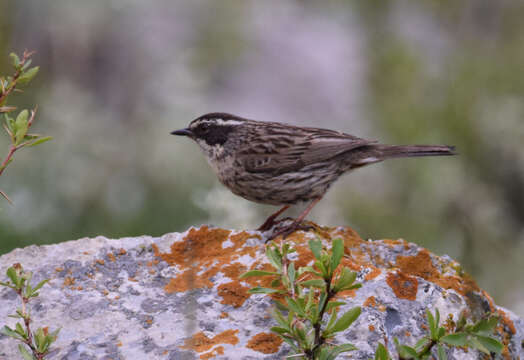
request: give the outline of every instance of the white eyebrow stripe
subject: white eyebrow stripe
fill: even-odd
[[[215,119],[205,119],[198,121],[195,125],[204,123],[220,125],[241,125],[245,123],[246,122],[230,119],[231,120],[226,120],[218,118],[213,118]]]

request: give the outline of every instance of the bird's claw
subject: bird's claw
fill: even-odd
[[[271,235],[266,241],[266,243],[278,237],[278,236],[282,236],[283,241],[284,240],[290,235],[295,232],[300,230],[304,231],[308,231],[315,228],[314,227],[314,226],[301,222],[296,222],[296,221],[291,224],[282,228],[271,234]]]

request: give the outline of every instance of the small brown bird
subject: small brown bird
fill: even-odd
[[[285,237],[300,228],[302,222],[314,206],[341,175],[351,170],[391,158],[426,156],[455,155],[454,147],[442,145],[384,145],[337,131],[326,129],[303,127],[273,122],[265,122],[250,120],[226,113],[209,113],[192,121],[187,128],[171,132],[171,134],[187,136],[196,141],[204,152],[208,161],[221,182],[235,194],[253,202],[284,206],[270,217],[257,230],[264,231],[269,230],[276,223],[275,219],[292,205],[301,202],[311,202],[292,224],[272,234],[271,239],[281,234]]]

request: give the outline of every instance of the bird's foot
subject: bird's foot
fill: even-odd
[[[289,205],[285,205],[280,209],[267,218],[266,221],[256,230],[263,232],[271,229],[276,224],[277,224],[283,220],[275,221],[277,217],[289,208]]]
[[[282,220],[276,221],[274,220],[276,219],[270,216],[258,229],[257,227],[257,231],[264,232],[270,230],[274,225],[279,223]]]
[[[315,228],[315,227],[305,222],[297,221],[299,222],[295,221],[289,225],[277,230],[274,232],[267,238],[266,243],[280,236],[285,240],[288,236],[295,232],[300,230],[304,231],[308,231]],[[288,220],[288,218],[284,219],[280,221]]]

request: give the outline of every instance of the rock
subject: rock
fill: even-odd
[[[202,226],[180,234],[174,233],[155,238],[147,236],[121,239],[87,238],[54,245],[34,246],[15,250],[0,257],[0,279],[4,280],[5,269],[15,263],[21,263],[25,269],[34,271],[34,281],[52,279],[30,303],[34,320],[33,328],[44,326],[62,329],[49,359],[282,359],[289,350],[269,329],[275,324],[268,313],[272,303],[268,295],[248,295],[248,288],[269,281],[267,277],[239,280],[237,276],[249,269],[271,269],[265,260],[263,234],[256,232],[240,232]],[[328,243],[330,238],[341,237],[346,245],[343,264],[358,272],[362,288],[344,293],[345,308],[362,305],[362,314],[350,328],[337,337],[336,341],[353,343],[359,350],[350,353],[352,359],[371,359],[378,343],[386,339],[390,351],[394,352],[393,337],[412,345],[426,333],[425,310],[438,308],[442,319],[452,318],[456,321],[460,312],[467,309],[474,318],[490,312],[498,313],[502,320],[497,332],[505,347],[503,358],[512,359],[523,358],[524,321],[509,311],[495,305],[489,295],[477,286],[472,279],[461,273],[459,264],[446,256],[439,257],[416,245],[402,240],[363,241],[351,228],[318,228],[310,233],[298,232],[287,239],[298,249],[294,259],[299,266],[307,265],[313,258],[307,247],[307,239],[318,235]],[[0,288],[0,324],[14,325],[15,320],[6,316],[19,307],[19,299],[11,289]],[[0,359],[18,359],[17,342],[0,334]],[[481,359],[477,351],[454,348],[447,353],[450,359]]]

